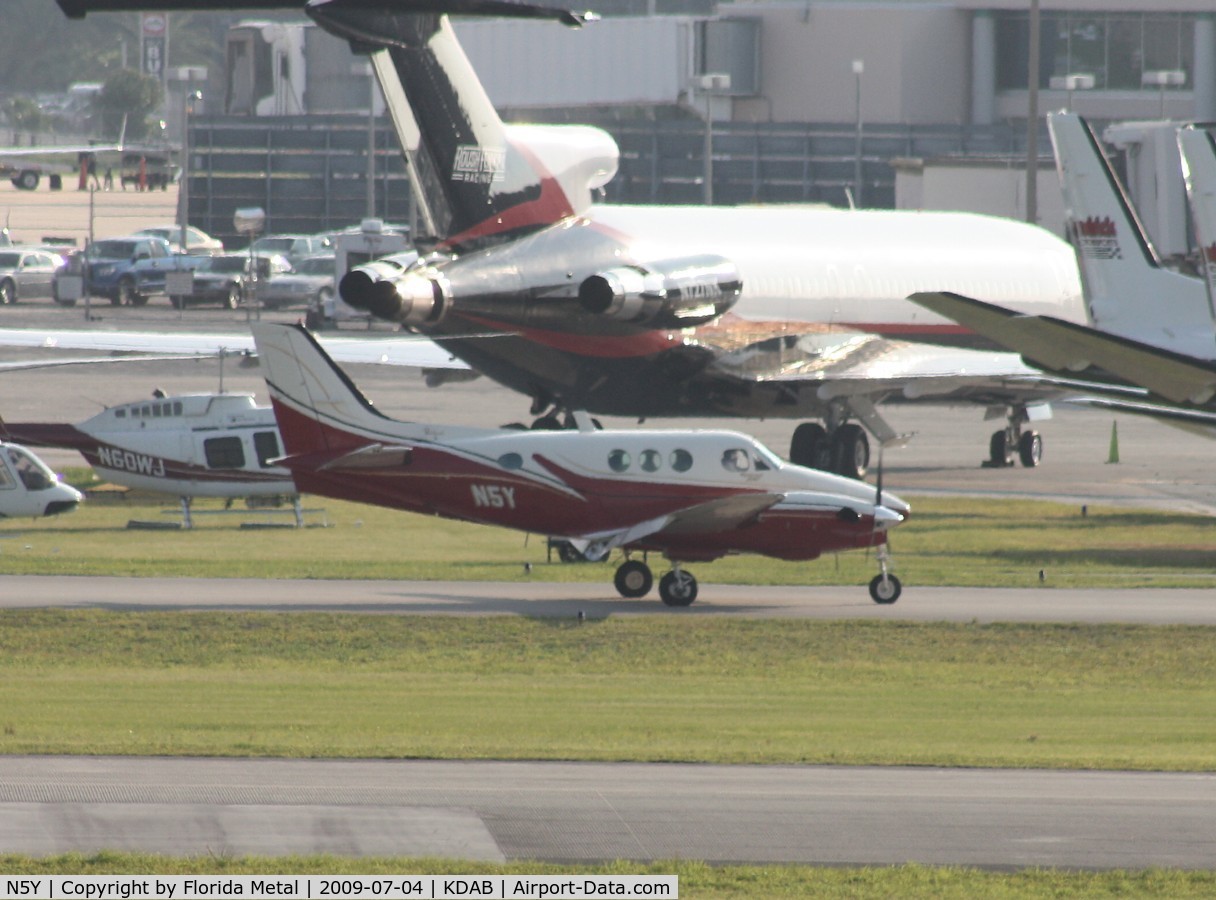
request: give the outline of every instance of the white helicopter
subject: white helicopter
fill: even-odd
[[[73,511],[84,498],[80,492],[62,481],[41,459],[28,449],[18,444],[0,440],[0,518],[15,518],[52,516]]]
[[[32,446],[78,450],[100,476],[120,485],[170,494],[180,498],[184,527],[192,527],[191,504],[194,497],[245,498],[291,498],[298,526],[303,515],[291,473],[269,462],[283,454],[272,408],[257,405],[251,393],[205,393],[167,396],[158,390],[149,399],[111,406],[79,424],[47,423],[5,423],[7,435]]]

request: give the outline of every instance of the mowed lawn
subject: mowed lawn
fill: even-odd
[[[283,525],[292,519],[282,511],[225,510],[219,501],[197,502],[196,527],[190,531],[131,529],[127,523],[174,524],[180,517],[174,500],[133,491],[123,499],[90,499],[75,513],[53,519],[0,522],[0,573],[213,577],[534,580],[610,583],[619,555],[607,563],[561,564],[542,536],[318,498],[306,498],[308,528],[241,527]],[[1093,507],[1083,516],[1079,507],[1044,502],[912,497],[912,518],[893,533],[894,569],[906,585],[1121,587],[1147,586],[1216,587],[1216,522],[1207,517],[1166,512]],[[872,552],[850,551],[799,564],[745,555],[689,567],[703,584],[857,584],[861,590],[878,569]],[[653,559],[657,574],[664,562]]]
[[[1210,770],[1216,767],[1216,637],[1207,627],[933,624],[628,617],[580,623],[514,618],[18,610],[0,612],[0,753],[42,753],[696,761],[735,763],[822,763]]]

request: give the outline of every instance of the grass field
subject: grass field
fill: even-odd
[[[220,503],[198,503],[197,527],[190,532],[127,530],[128,521],[175,522],[177,506],[166,498],[132,493],[125,499],[92,499],[74,513],[57,519],[0,523],[0,574],[53,574],[226,577],[523,580],[525,562],[531,563],[533,580],[609,582],[612,564],[548,565],[544,537],[311,497],[306,505],[324,510],[308,517],[314,528],[240,529],[241,521],[284,523],[289,517],[251,512],[220,515]],[[1216,587],[1216,522],[1206,517],[1165,512],[1091,508],[1084,517],[1078,508],[1049,503],[968,499],[912,498],[913,518],[894,533],[895,568],[906,585],[1123,587],[1144,586]],[[694,567],[702,583],[807,584],[865,584],[877,570],[872,555],[855,551],[804,563],[789,563],[752,556],[734,557]]]

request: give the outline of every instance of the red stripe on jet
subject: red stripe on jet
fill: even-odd
[[[684,342],[680,334],[665,330],[644,330],[635,334],[614,336],[591,334],[579,334],[521,327],[514,323],[499,322],[492,319],[461,313],[464,318],[498,332],[506,332],[537,344],[581,356],[604,358],[637,358],[655,355],[682,346]],[[436,336],[438,340],[443,340],[442,336]]]

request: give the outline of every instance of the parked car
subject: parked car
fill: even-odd
[[[108,298],[113,305],[145,305],[151,295],[165,293],[165,277],[167,272],[191,266],[195,260],[174,253],[170,243],[162,238],[145,235],[132,236],[94,241],[83,254],[80,274],[86,274],[85,288],[89,294]]]
[[[63,257],[45,250],[36,248],[28,249],[17,247],[0,249],[0,305],[14,304],[21,300],[52,297],[54,277],[66,265]]]
[[[262,306],[269,309],[302,305],[310,308],[323,305],[332,299],[335,288],[335,258],[331,255],[318,255],[304,258],[295,263],[289,272],[272,276],[260,286],[258,298]]]
[[[224,252],[224,245],[221,241],[192,226],[186,226],[186,244],[182,246],[182,229],[178,224],[151,226],[137,230],[136,235],[150,235],[163,238],[176,247],[181,252],[196,256],[206,256]]]
[[[208,257],[199,257],[194,267],[193,288],[191,294],[169,297],[173,306],[180,309],[187,305],[214,303],[229,309],[234,309],[245,301],[250,287],[251,259],[248,252],[231,252]],[[259,282],[265,284],[274,277],[291,271],[291,266],[287,259],[281,255],[254,254],[253,258]]]
[[[296,234],[272,234],[260,237],[253,242],[252,248],[255,253],[279,253],[289,258],[293,263],[306,257],[324,253],[330,250],[331,246],[327,236]]]

